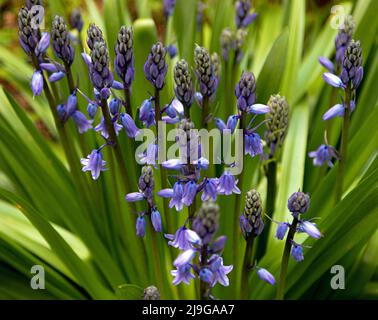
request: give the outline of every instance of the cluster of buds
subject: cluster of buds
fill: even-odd
[[[70,66],[72,65],[74,58],[74,48],[72,47],[69,33],[67,29],[67,26],[63,18],[59,16],[55,16],[55,17],[52,23],[51,36],[53,41],[52,45],[55,55],[66,64]]]
[[[235,17],[235,23],[238,29],[245,28],[247,27],[256,19],[257,15],[256,13],[250,13],[252,6],[252,0],[238,0],[235,5],[236,14]]]
[[[214,66],[210,54],[204,47],[196,46],[194,54],[195,65],[196,69],[196,75],[198,79],[200,87],[200,92],[203,97],[209,97],[213,96],[217,88],[218,84],[218,79],[215,73]]]
[[[190,108],[193,102],[194,98],[194,88],[192,78],[190,72],[188,63],[184,60],[181,60],[176,63],[174,70],[175,92],[177,99],[182,103],[185,108]]]
[[[277,146],[282,145],[285,137],[288,126],[289,116],[289,107],[286,98],[281,96],[277,94],[271,96],[267,104],[270,110],[266,115],[266,123],[265,140],[269,148],[271,157],[273,156]]]
[[[162,225],[161,216],[154,202],[153,189],[154,191],[154,183],[153,170],[151,166],[143,166],[142,169],[138,184],[139,190],[140,191],[127,194],[125,198],[127,202],[146,201],[147,205],[147,211],[140,213],[136,221],[136,232],[137,236],[141,237],[145,237],[146,227],[146,223],[145,216],[150,216],[151,222],[153,227],[156,232],[162,232]]]
[[[161,90],[164,86],[165,77],[167,73],[168,67],[165,58],[167,51],[165,47],[159,42],[152,46],[152,47],[146,62],[144,66],[144,72],[146,77],[154,86],[157,90]]]
[[[115,47],[115,52],[116,56],[114,66],[115,70],[118,75],[122,80],[126,87],[130,87],[135,76],[134,64],[133,45],[133,32],[131,27],[122,26],[119,31],[117,38],[117,43]]]
[[[279,223],[276,233],[276,238],[280,240],[284,239],[288,230],[290,230],[293,232],[290,232],[287,240],[291,246],[291,253],[293,258],[298,262],[302,261],[304,259],[303,250],[303,246],[299,244],[294,241],[294,237],[295,233],[300,232],[308,234],[312,238],[318,239],[321,237],[321,233],[316,226],[316,224],[308,220],[303,220],[299,217],[307,212],[310,204],[310,196],[302,192],[299,191],[292,194],[288,200],[288,208],[291,213],[293,217],[293,221],[291,224],[287,222],[283,222]]]
[[[246,240],[250,237],[255,237],[261,234],[264,228],[264,224],[261,216],[262,214],[262,206],[260,194],[254,189],[251,190],[246,193],[244,213],[240,216],[240,227],[243,235]]]

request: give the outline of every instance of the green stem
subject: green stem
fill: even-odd
[[[126,105],[125,106],[126,111],[132,118],[133,116],[133,114],[131,104],[131,95],[130,88],[125,85],[124,84],[124,89],[125,101]]]
[[[243,192],[242,187],[243,189],[244,171],[243,169],[238,178],[239,179],[238,184],[241,191],[241,193],[237,195],[236,195],[234,211],[233,226],[233,259],[234,263],[237,263],[239,255],[238,256],[239,244],[239,232],[240,234],[239,225],[239,217],[241,209],[241,196]],[[245,126],[245,116],[243,113],[240,118],[239,129],[244,130]],[[243,158],[244,156],[245,144],[244,137],[243,138]]]
[[[202,106],[201,123],[203,128],[207,129],[208,128],[209,106],[209,97],[205,96],[203,97]]]
[[[296,232],[297,226],[299,221],[297,217],[294,217],[287,236],[284,249],[281,263],[280,276],[278,287],[277,291],[276,300],[283,300],[284,298],[284,293],[286,281],[286,277],[288,266],[290,255],[292,245],[292,241]]]
[[[249,236],[246,241],[246,245],[243,263],[242,267],[241,284],[241,299],[245,300],[248,299],[249,295],[248,289],[249,289],[248,277],[251,266],[252,258],[253,245],[255,237],[253,236]]]
[[[64,63],[67,79],[71,95],[75,88],[75,84],[73,78],[72,71],[70,65],[66,63]]]
[[[203,300],[209,300],[209,288],[208,283],[200,279],[200,299]],[[201,250],[201,257],[200,268],[207,265],[207,250],[206,246],[203,246]]]
[[[158,245],[158,241],[155,230],[154,229],[151,221],[151,227],[150,229],[152,246],[153,262],[154,267],[155,271],[154,273],[156,276],[157,283],[157,287],[163,289],[163,292],[166,292],[166,285],[163,279],[163,270],[165,270],[165,268],[162,262]]]
[[[275,160],[271,159],[268,165],[266,176],[267,178],[267,191],[266,208],[266,212],[269,217],[273,218],[274,213],[275,209],[276,187],[277,187],[276,180],[277,164]],[[258,240],[258,245],[256,254],[256,258],[259,262],[264,255],[266,251],[270,232],[271,224],[271,219],[264,219],[264,225],[265,223],[264,232],[260,236]]]
[[[239,218],[241,211],[241,207],[243,190],[244,174],[244,170],[242,170],[238,178],[238,186],[242,193],[235,195],[235,204],[233,214],[233,219],[232,221],[233,225],[232,229],[233,245],[232,249],[233,265],[238,265],[240,256],[239,255],[239,243],[240,231]],[[241,269],[236,267],[233,276],[233,280],[231,284],[234,288],[235,292],[239,292],[238,288],[240,277],[240,273]],[[244,130],[245,126],[245,116],[243,113],[240,118],[239,129]],[[244,135],[243,138],[243,144],[242,148],[243,152],[243,160],[245,159],[244,154],[245,146]]]
[[[159,129],[159,122],[161,121],[160,98],[160,92],[159,90],[155,88],[155,97],[154,95],[155,103],[155,115],[156,129],[156,133],[158,141],[158,146],[163,150],[159,150],[159,155],[165,148],[165,137],[161,137],[161,139],[160,140]],[[174,227],[168,204],[168,199],[164,198],[163,201],[164,211],[164,215],[166,223],[167,231],[169,232],[173,231]],[[167,178],[165,169],[160,165],[160,170],[161,183],[162,189],[166,189],[168,185],[167,182]]]
[[[111,118],[108,108],[107,100],[102,98],[101,103],[101,108],[104,120],[109,137],[108,142],[113,148],[118,165],[124,185],[126,193],[130,192],[131,189],[128,177],[129,176],[126,170],[125,163],[118,141]],[[135,203],[130,203],[131,206],[135,208]]]
[[[347,158],[348,138],[348,134],[350,122],[350,113],[351,91],[348,87],[345,92],[345,100],[344,115],[342,132],[341,143],[340,158],[337,175],[336,184],[336,189],[335,193],[336,197],[336,204],[340,201],[342,196],[344,184],[344,177],[345,169]]]

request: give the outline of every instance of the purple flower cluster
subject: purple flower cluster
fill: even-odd
[[[330,71],[323,74],[323,80],[328,84],[336,88],[339,88],[344,91],[345,99],[342,99],[341,103],[336,104],[326,111],[322,118],[326,121],[336,117],[344,117],[346,109],[350,115],[356,109],[356,92],[362,81],[364,72],[362,65],[362,49],[360,46],[360,42],[352,40],[351,37],[353,30],[351,17],[347,17],[345,21],[345,27],[349,31],[340,31],[336,43],[340,45],[337,49],[336,57],[337,63],[342,68],[339,76],[333,73],[334,69],[331,69],[332,62],[323,57],[319,57],[319,61]],[[331,167],[333,166],[331,160],[333,158],[340,159],[336,150],[326,142],[327,143],[321,145],[317,150],[309,153],[310,157],[314,158],[314,165],[320,166],[326,163]],[[341,61],[340,59],[341,51],[343,54]]]
[[[211,202],[204,202],[200,209],[197,217],[193,223],[193,230],[188,229],[184,226],[179,228],[175,235],[165,235],[170,240],[168,244],[182,251],[173,263],[176,269],[171,271],[173,278],[173,284],[177,285],[182,282],[189,284],[191,279],[199,278],[203,282],[207,284],[208,288],[204,294],[209,298],[211,289],[218,283],[224,286],[229,286],[229,280],[227,276],[232,270],[234,266],[224,266],[223,259],[220,255],[224,248],[226,237],[220,237],[214,240],[213,239],[218,227],[219,211],[219,207],[215,204]],[[197,254],[199,257],[198,264],[194,261]]]
[[[320,239],[322,235],[315,223],[308,220],[303,220],[299,218],[300,215],[306,213],[309,207],[310,203],[310,196],[302,192],[299,191],[292,194],[288,200],[288,210],[292,213],[293,218],[293,222],[291,224],[287,222],[275,222],[279,224],[278,225],[275,237],[280,240],[284,239],[288,231],[288,230],[292,230],[291,238],[286,239],[291,245],[291,253],[293,258],[298,262],[302,261],[304,259],[303,250],[303,246],[295,242],[293,238],[294,238],[295,233],[305,233],[309,236],[315,239]]]
[[[136,221],[136,234],[140,237],[144,237],[146,230],[146,225],[145,216],[149,216],[153,227],[156,232],[162,232],[162,223],[161,216],[155,204],[153,195],[154,185],[153,170],[151,166],[143,166],[142,169],[141,175],[138,182],[139,191],[127,194],[125,198],[127,202],[131,202],[146,201],[147,207],[147,211],[139,213],[139,215]]]
[[[180,211],[184,205],[188,207],[193,203],[197,195],[202,192],[201,199],[204,201],[209,200],[216,201],[218,195],[229,195],[233,193],[241,193],[237,186],[238,180],[231,174],[229,170],[224,171],[220,178],[212,178],[204,177],[201,182],[201,170],[206,170],[210,162],[205,158],[201,156],[201,146],[198,141],[198,133],[194,128],[194,124],[188,118],[183,118],[179,125],[179,135],[176,139],[180,149],[182,157],[179,159],[171,159],[162,163],[163,167],[169,170],[175,170],[180,172],[180,178],[173,186],[173,188],[165,189],[158,192],[158,195],[164,198],[171,198],[169,205],[170,208],[175,207],[177,211]]]
[[[247,72],[243,72],[239,81],[235,89],[235,93],[237,100],[238,114],[229,116],[226,125],[220,118],[215,118],[215,123],[218,129],[222,131],[224,130],[228,130],[232,133],[234,132],[240,119],[249,114],[254,114],[254,120],[257,115],[266,114],[270,112],[270,108],[268,105],[260,104],[256,104],[255,102],[256,82],[253,73]],[[256,131],[257,127],[252,128],[243,124],[243,135],[245,147],[244,152],[252,157],[263,154],[263,145],[260,136]]]
[[[252,6],[252,0],[238,0],[235,5],[236,14],[235,17],[235,23],[237,28],[239,29],[248,27],[252,22],[256,19],[257,15],[256,13],[250,13]]]

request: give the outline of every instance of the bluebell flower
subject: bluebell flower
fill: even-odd
[[[114,80],[111,86],[112,89],[118,90],[122,90],[124,89],[124,85],[121,82]]]
[[[167,51],[171,59],[172,59],[177,55],[178,51],[177,47],[173,44],[171,44],[167,47]]]
[[[334,63],[328,59],[324,57],[319,57],[318,60],[321,65],[327,69],[330,73],[334,73]]]
[[[140,192],[131,192],[133,193],[129,193],[125,196],[125,200],[128,202],[136,202],[144,200],[145,198],[144,194]]]
[[[128,114],[121,113],[120,117],[120,121],[124,128],[126,132],[128,137],[133,138],[135,138],[139,133],[140,132],[134,121],[132,117]]]
[[[205,180],[201,197],[202,202],[203,201],[206,201],[210,199],[215,202],[217,198],[218,179],[216,178],[210,178]]]
[[[168,116],[162,116],[162,119],[161,120],[167,124],[176,124],[180,122],[182,120],[178,117],[172,118]]]
[[[48,72],[53,73],[60,71],[62,71],[59,67],[58,69],[58,64],[56,63],[40,63],[40,65],[41,69]]]
[[[321,234],[321,233],[317,227],[316,224],[309,221],[300,221],[298,228],[298,232],[302,232],[306,233],[311,237],[316,239],[320,239],[322,235]]]
[[[212,255],[209,260],[210,267],[209,265],[209,267],[213,274],[214,274],[214,278],[212,283],[211,285],[213,288],[218,281],[222,286],[229,286],[229,280],[227,276],[233,269],[232,265],[228,266],[224,266],[223,263],[223,259],[221,256],[217,255]]]
[[[193,246],[197,246],[202,244],[202,240],[201,239],[196,232],[186,228],[187,227],[183,226],[176,231],[175,235],[167,234],[164,236],[169,240],[168,245],[179,249],[185,251],[189,249],[193,248]]]
[[[140,163],[150,165],[152,165],[156,167],[156,163],[158,155],[158,148],[156,144],[154,143],[150,143],[147,148],[147,151],[139,156],[140,158]]]
[[[322,117],[324,121],[331,119],[337,116],[339,117],[343,117],[344,113],[344,105],[342,104],[336,104],[336,105],[329,109]]]
[[[56,82],[60,80],[66,76],[65,72],[61,71],[57,71],[59,72],[55,72],[50,75],[48,79],[50,83]]]
[[[232,132],[230,133],[234,133],[235,130],[239,119],[239,115],[233,115],[229,116],[229,117],[227,121],[227,129],[228,129]]]
[[[293,258],[298,262],[300,262],[304,260],[303,250],[301,246],[296,244],[294,244],[291,251]]]
[[[331,73],[323,73],[323,78],[326,83],[336,88],[345,88],[345,86],[342,80],[337,76]]]
[[[140,215],[136,220],[136,235],[139,237],[144,237],[146,232],[146,221],[143,215]]]
[[[170,209],[171,208],[174,206],[176,209],[176,211],[181,211],[183,207],[183,201],[184,189],[181,183],[180,182],[176,182],[173,187],[173,191],[172,198],[169,204]]]
[[[199,274],[200,279],[205,282],[210,284],[213,283],[214,274],[213,273],[209,268],[204,267],[200,269]]]
[[[289,230],[290,225],[288,223],[284,222],[283,222],[279,224],[276,231],[275,237],[280,240],[283,240],[286,235],[288,228]]]
[[[216,239],[215,240],[211,245],[211,251],[215,253],[221,253],[223,250],[224,249],[227,238],[226,236],[221,236]]]
[[[172,118],[172,119],[177,117],[177,112],[173,104],[174,99],[173,101],[165,106],[162,111],[166,113],[168,116],[168,117]]]
[[[218,182],[219,182],[217,190],[219,194],[222,194],[229,195],[233,193],[240,194],[240,190],[237,186],[238,180],[235,180],[235,177],[227,170],[225,170],[222,175],[219,179]]]
[[[87,120],[87,119],[83,113],[77,110],[72,114],[72,119],[73,119],[77,127],[80,134],[81,134],[87,131],[92,128],[91,122]]]
[[[177,267],[186,265],[192,261],[196,254],[196,250],[192,249],[188,249],[183,252],[177,257],[173,263],[174,266]]]
[[[262,142],[260,137],[257,133],[253,132],[249,132],[245,134],[245,154],[249,154],[252,157],[263,153],[263,147]]]
[[[250,106],[249,105],[246,111],[247,113],[251,113],[259,115],[262,114],[266,114],[270,112],[270,107],[268,105],[260,104],[254,104]]]
[[[41,36],[41,38],[36,48],[36,52],[35,53],[37,56],[42,53],[45,53],[48,47],[49,47],[50,41],[50,34],[47,32],[43,32]]]
[[[183,196],[182,201],[186,206],[190,206],[193,202],[196,196],[197,192],[197,186],[195,182],[194,181],[190,181],[185,184]]]
[[[37,70],[33,73],[30,85],[34,96],[40,96],[42,92],[43,86],[43,79],[42,72],[39,70]]]
[[[185,264],[187,265],[179,266],[178,265],[177,270],[171,270],[171,275],[175,277],[172,283],[174,284],[172,285],[177,285],[184,281],[185,284],[189,284],[191,279],[193,279],[196,277],[191,273],[192,268],[190,264]]]
[[[203,95],[199,92],[195,92],[194,96],[195,100],[200,107],[202,107],[203,99]]]
[[[103,137],[103,138],[107,139],[109,138],[109,134],[107,130],[105,122],[104,117],[101,117],[100,123],[93,129],[97,132],[101,132],[101,134]],[[121,131],[123,127],[120,125],[115,121],[114,120],[113,124],[115,132],[118,135],[120,131]]]
[[[77,98],[76,93],[73,93],[68,97],[67,102],[65,106],[66,108],[66,112],[69,118],[77,109]]]
[[[92,66],[92,61],[91,56],[87,54],[84,52],[82,53],[81,54],[81,55],[84,61],[89,68]]]
[[[87,107],[87,112],[89,117],[92,119],[95,117],[98,107],[97,105],[93,103],[89,103]]]
[[[161,232],[162,230],[162,225],[161,216],[159,212],[156,208],[154,208],[151,213],[151,221],[154,228],[156,232]]]
[[[185,164],[182,160],[183,159],[169,159],[171,160],[167,160],[162,163],[162,167],[171,170],[179,170],[183,168]]]
[[[114,116],[116,115],[120,112],[121,104],[120,100],[116,98],[114,98],[110,101],[109,105],[109,109],[111,114]]]
[[[156,124],[155,121],[155,110],[152,105],[152,101],[151,99],[148,99],[144,100],[139,110],[139,118],[148,129],[151,126]]]
[[[87,158],[83,158],[81,159],[81,163],[83,166],[82,171],[86,172],[87,171],[91,171],[92,177],[96,181],[100,175],[100,172],[105,170],[105,167],[106,163],[102,158],[102,154],[100,150],[93,150],[90,155],[87,156]]]
[[[59,119],[62,121],[64,120],[66,116],[65,105],[63,104],[59,104],[57,107],[57,111]]]
[[[203,157],[201,157],[197,160],[192,161],[192,164],[196,166],[198,170],[207,170],[209,166],[209,160]],[[200,149],[199,151],[199,155],[201,153]]]
[[[219,118],[215,118],[215,124],[217,128],[221,131],[228,129],[227,126],[223,120]]]
[[[333,167],[332,158],[338,159],[339,158],[337,154],[337,152],[334,147],[327,145],[323,144],[315,151],[313,151],[309,152],[309,156],[314,159],[313,160],[313,164],[316,166],[322,166],[325,162],[329,167]]]
[[[257,267],[257,274],[259,277],[259,278],[268,283],[272,285],[275,285],[275,281],[276,283],[274,276],[267,270],[266,269]]]

